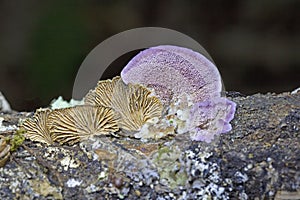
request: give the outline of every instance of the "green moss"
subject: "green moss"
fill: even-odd
[[[24,132],[25,134],[25,130],[23,128],[19,128],[13,136],[11,140],[10,141],[11,148],[10,151],[13,152],[11,151],[16,151],[18,147],[22,144],[25,139]]]

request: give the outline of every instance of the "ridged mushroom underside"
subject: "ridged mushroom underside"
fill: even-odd
[[[111,80],[100,81],[95,89],[89,92],[85,98],[85,104],[90,105],[104,106],[112,108],[115,112],[115,118],[118,122],[119,127],[125,130],[130,131],[139,131],[141,127],[145,124],[147,120],[156,117],[160,118],[162,113],[163,107],[159,99],[155,96],[151,96],[151,91],[143,86],[135,84],[130,84],[126,85],[120,77],[116,77]]]
[[[62,144],[64,143],[73,144],[81,140],[86,139],[92,136],[97,135],[106,135],[118,131],[119,127],[118,126],[112,109],[100,106],[79,106],[58,110],[53,111],[50,117],[52,123],[50,129],[54,136],[54,140]]]
[[[90,105],[98,106],[111,107],[111,101],[114,90],[116,84],[120,79],[120,77],[118,76],[116,77],[115,77],[111,80],[102,80],[98,82],[97,87],[93,90],[89,91],[85,98],[85,104]]]
[[[53,136],[50,132],[49,127],[49,115],[53,112],[49,109],[41,109],[36,111],[33,117],[31,118],[26,119],[22,126],[26,130],[25,137],[30,140],[45,143],[49,145],[53,144],[54,140],[53,141]]]
[[[115,92],[113,93],[112,104],[113,109],[119,114],[119,118],[118,122],[120,127],[128,131],[137,131],[150,119],[156,117],[160,118],[161,116],[163,107],[159,99],[154,96],[150,96],[151,92],[146,88],[140,85],[129,84],[125,85],[121,79],[116,85]]]

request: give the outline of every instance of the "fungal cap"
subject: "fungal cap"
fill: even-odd
[[[165,104],[173,98],[177,98],[181,93],[185,92],[193,97],[195,103],[199,101],[203,101],[215,97],[220,97],[220,93],[222,89],[222,83],[220,75],[215,65],[201,54],[186,48],[176,46],[164,45],[154,47],[144,50],[134,57],[124,68],[121,73],[121,77],[126,84],[131,83],[136,83],[144,85],[144,86],[154,88],[156,93]]]
[[[51,124],[50,129],[54,136],[54,140],[62,144],[67,143],[71,145],[81,140],[86,139],[92,136],[97,135],[106,135],[118,131],[119,129],[112,109],[100,106],[90,106],[86,105],[84,106],[80,106],[69,108],[64,109],[56,110],[50,115]]]
[[[50,133],[48,124],[49,122],[49,115],[53,112],[49,109],[38,109],[35,113],[33,117],[34,118],[30,118],[26,119],[22,125],[22,127],[26,130],[25,137],[30,140],[40,142],[49,145],[53,144],[53,135]]]

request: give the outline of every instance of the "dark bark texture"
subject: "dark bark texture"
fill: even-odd
[[[300,199],[300,94],[285,93],[281,94],[257,94],[250,96],[244,96],[235,92],[230,92],[226,95],[237,104],[237,111],[234,119],[231,123],[233,128],[229,133],[223,134],[211,143],[194,142],[183,139],[169,137],[158,141],[143,142],[123,137],[102,137],[97,141],[88,141],[73,146],[59,145],[49,146],[26,140],[11,154],[5,165],[0,170],[0,199],[145,199],[282,199]],[[16,134],[16,127],[21,119],[27,117],[30,113],[22,113],[13,112],[0,114],[2,121],[0,134],[11,140]],[[94,144],[89,146],[89,142]]]

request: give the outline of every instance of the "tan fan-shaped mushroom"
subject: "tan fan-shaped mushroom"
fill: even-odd
[[[155,96],[150,96],[151,92],[146,88],[141,85],[131,84],[126,85],[118,76],[110,80],[100,81],[95,89],[89,92],[85,98],[85,103],[89,105],[95,105],[108,107],[112,108],[115,112],[115,116],[118,120],[119,127],[128,131],[138,131],[144,125],[146,121],[155,117],[161,117],[163,107],[159,99]]]
[[[151,92],[146,88],[140,85],[132,85],[134,84],[125,85],[121,79],[120,79],[116,85],[112,98],[112,108],[118,113],[119,121],[119,126],[124,129],[130,131],[138,131],[146,122],[146,121],[155,117],[160,118],[161,116],[163,107],[159,99],[154,96],[150,96]]]
[[[111,101],[113,92],[116,84],[120,79],[120,78],[118,75],[111,80],[103,80],[99,81],[96,88],[88,93],[85,98],[85,104],[90,105],[98,106],[111,107]]]
[[[103,134],[107,134],[118,131],[118,126],[112,109],[100,106],[78,106],[75,107],[57,110],[53,111],[49,118],[51,121],[51,125],[50,130],[54,136],[54,140],[62,144],[64,143],[73,144],[81,140],[89,138],[91,136]]]
[[[26,138],[31,140],[48,144],[48,145],[53,144],[53,135],[50,133],[48,125],[49,121],[49,116],[52,111],[49,109],[40,109],[35,112],[33,118],[29,118],[25,120],[22,126],[23,126],[26,131],[25,136]]]

